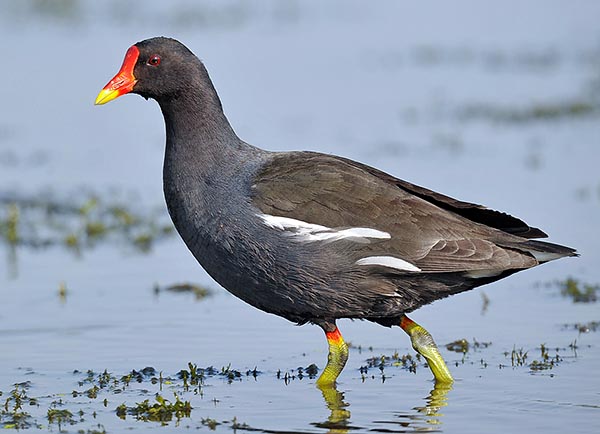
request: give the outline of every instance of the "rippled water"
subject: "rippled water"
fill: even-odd
[[[594,3],[537,2],[484,5],[466,2],[412,6],[399,3],[323,2],[132,2],[26,1],[0,4],[0,34],[4,40],[0,129],[0,226],[3,230],[0,297],[0,426],[8,426],[15,411],[14,384],[26,382],[25,412],[30,429],[99,432],[251,429],[272,432],[596,432],[600,426],[598,303],[575,303],[554,283],[571,277],[591,286],[600,282],[597,224],[600,219],[600,32],[597,25],[600,7]],[[434,389],[429,370],[419,361],[415,374],[392,360],[380,369],[372,357],[414,355],[405,333],[362,322],[340,321],[340,330],[353,345],[337,389],[323,394],[302,368],[325,365],[327,344],[318,327],[299,327],[251,308],[216,286],[196,263],[177,236],[158,237],[148,252],[115,236],[98,239],[91,247],[65,248],[59,223],[81,218],[59,214],[51,222],[43,212],[20,209],[20,236],[39,236],[56,241],[44,249],[23,245],[11,249],[6,240],[11,204],[27,199],[85,204],[89,195],[124,204],[129,211],[166,223],[160,176],[165,135],[158,105],[130,95],[102,108],[91,105],[98,91],[118,69],[127,46],[155,34],[178,37],[205,61],[237,133],[248,142],[273,150],[308,149],[339,154],[368,163],[415,183],[516,215],[550,233],[551,240],[578,248],[581,258],[558,261],[423,308],[412,314],[442,345],[463,338],[472,344],[467,354],[441,350],[457,380],[451,390]],[[190,415],[166,424],[116,416],[118,405],[131,407],[158,394],[175,402],[174,392],[193,407]],[[155,292],[154,288],[190,281],[214,290],[213,295],[199,301],[190,293]],[[192,363],[205,370],[204,385],[186,391],[178,373]],[[156,370],[126,385],[120,377],[150,366]],[[91,397],[86,393],[106,370],[112,380]],[[48,410],[70,410],[71,423],[48,418]],[[557,363],[540,370],[544,357]],[[521,364],[513,356],[527,352]]]

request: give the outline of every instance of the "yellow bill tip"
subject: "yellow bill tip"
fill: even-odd
[[[98,95],[95,101],[95,105],[102,105],[107,103],[117,98],[120,94],[121,93],[117,90],[112,89],[102,89]]]

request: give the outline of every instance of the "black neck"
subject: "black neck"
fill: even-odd
[[[251,168],[250,161],[258,159],[265,152],[246,143],[238,138],[223,112],[220,100],[203,66],[199,62],[199,68],[188,83],[181,87],[182,90],[173,95],[165,95],[157,99],[165,120],[167,140],[164,167],[165,182],[169,183],[172,177],[187,177],[198,179],[207,184],[216,181],[223,182],[230,178],[240,177],[240,167]]]
[[[239,140],[223,112],[220,101],[210,81],[203,81],[199,83],[194,83],[186,89],[176,95],[172,95],[158,100],[165,120],[167,143],[167,147],[189,146],[199,148],[206,146],[214,147],[229,146],[238,142]]]

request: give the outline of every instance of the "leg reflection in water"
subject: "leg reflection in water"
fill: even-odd
[[[452,384],[441,382],[436,382],[428,397],[425,400],[427,405],[413,408],[427,417],[425,420],[429,425],[436,425],[438,426],[442,424],[441,418],[444,414],[439,411],[448,404],[448,400],[447,395],[450,390],[452,390]]]
[[[326,405],[330,412],[327,422],[314,423],[315,426],[329,429],[328,433],[337,434],[347,433],[350,428],[349,422],[351,415],[350,411],[348,410],[349,404],[344,401],[344,394],[338,391],[335,383],[331,384],[321,385],[317,382],[317,386],[322,393]]]
[[[360,429],[362,424],[364,429],[373,429],[375,424],[383,424],[386,430],[392,425],[396,424],[401,426],[403,430],[408,429],[416,431],[438,431],[443,422],[441,409],[448,405],[448,393],[452,388],[452,384],[438,381],[425,399],[425,405],[412,407],[412,411],[384,412],[388,415],[394,415],[387,421],[383,414],[373,415],[373,420],[350,423],[351,413],[349,409],[350,405],[344,398],[344,393],[339,391],[335,384],[322,385],[317,383],[317,387],[321,392],[327,408],[330,412],[327,421],[312,423],[316,427],[328,429],[327,433],[338,434],[346,433]],[[385,408],[386,403],[382,401],[382,407]],[[381,384],[381,388],[389,386]]]

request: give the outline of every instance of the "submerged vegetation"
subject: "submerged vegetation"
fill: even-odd
[[[558,289],[561,296],[566,299],[570,299],[574,303],[595,303],[598,299],[598,295],[600,291],[600,284],[587,282],[569,276],[564,279],[542,282],[538,282],[535,286],[541,287],[555,291]]]
[[[214,294],[214,291],[204,286],[198,284],[188,283],[180,283],[176,284],[173,284],[162,287],[156,284],[154,287],[154,293],[157,295],[162,292],[181,293],[191,293],[195,295],[196,300],[201,300]]]
[[[419,117],[437,119],[448,117],[461,122],[474,121],[485,121],[519,126],[539,122],[551,122],[587,118],[597,118],[600,114],[600,76],[597,71],[600,60],[600,50],[596,47],[590,47],[577,53],[567,53],[555,47],[539,47],[532,49],[524,47],[518,50],[486,49],[476,49],[472,47],[456,46],[425,45],[416,47],[410,52],[389,52],[380,58],[382,66],[389,68],[398,68],[410,65],[422,68],[445,67],[478,68],[497,73],[506,72],[546,75],[568,65],[578,68],[590,70],[589,76],[584,80],[568,95],[562,95],[557,98],[548,97],[518,101],[501,104],[494,100],[489,101],[440,104],[436,103],[431,114],[426,110],[408,109],[402,117],[411,123]]]
[[[590,101],[582,100],[573,100],[571,101],[563,101],[539,103],[521,107],[504,107],[487,104],[474,104],[463,107],[457,112],[457,116],[461,121],[485,119],[495,122],[506,123],[523,123],[535,121],[551,121],[574,117],[579,117],[597,115],[600,113],[600,105]]]
[[[588,322],[582,323],[564,324],[563,327],[565,329],[577,330],[580,334],[583,333],[596,332],[600,327],[600,321],[590,321]]]
[[[572,300],[574,303],[590,303],[598,301],[598,293],[600,290],[600,285],[585,283],[570,277],[562,281],[556,282],[556,284],[560,289],[561,295]]]
[[[471,344],[467,339],[463,338],[458,340],[451,342],[445,345],[447,350],[459,353],[466,353],[472,350],[477,351],[477,350],[486,348],[490,346],[492,342],[479,342],[474,337]]]
[[[164,210],[146,212],[141,206],[103,197],[94,193],[84,193],[70,197],[54,197],[46,195],[29,196],[9,195],[0,195],[0,243],[13,247],[43,248],[61,246],[78,253],[104,242],[113,242],[126,245],[142,252],[148,252],[155,242],[174,234],[174,229]]]

